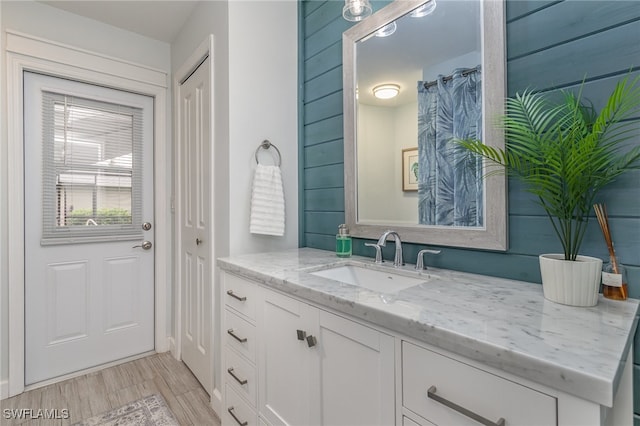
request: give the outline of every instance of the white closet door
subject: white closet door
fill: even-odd
[[[212,254],[213,244],[211,228],[210,198],[211,194],[210,145],[210,89],[209,80],[211,59],[207,58],[179,88],[180,140],[180,199],[178,204],[180,225],[181,322],[182,328],[181,349],[182,359],[198,379],[206,391],[211,395],[213,379],[213,356],[211,348],[212,300]]]

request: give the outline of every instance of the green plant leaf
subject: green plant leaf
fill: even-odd
[[[460,146],[488,160],[485,166],[487,176],[496,173],[505,173],[522,181],[527,191],[537,196],[540,204],[547,214],[564,250],[565,259],[575,260],[586,232],[591,207],[598,192],[626,171],[640,168],[640,146],[626,147],[627,142],[637,136],[637,120],[631,119],[640,115],[640,77],[630,81],[628,77],[618,82],[601,111],[596,112],[592,104],[582,98],[583,83],[577,93],[563,91],[563,101],[556,105],[550,104],[544,95],[531,90],[526,90],[506,100],[505,114],[498,123],[504,131],[506,141],[504,150],[485,145],[481,140],[458,140]]]

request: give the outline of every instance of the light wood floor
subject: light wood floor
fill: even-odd
[[[168,352],[150,356],[26,392],[11,398],[0,401],[0,422],[3,426],[16,425],[68,425],[98,415],[149,395],[160,394],[164,399],[180,425],[219,426],[221,422],[209,406],[209,397],[188,368],[182,362],[176,361]],[[5,418],[5,409],[49,409],[68,410],[70,418],[61,420],[9,420]]]

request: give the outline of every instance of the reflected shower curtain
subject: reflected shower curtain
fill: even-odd
[[[482,138],[481,72],[478,65],[477,71],[468,73],[469,69],[456,69],[449,80],[440,75],[435,85],[418,82],[418,146],[419,152],[418,191],[419,199],[418,204],[419,224],[434,225],[476,227],[484,227],[484,214],[482,172],[482,160],[457,146],[455,139]]]

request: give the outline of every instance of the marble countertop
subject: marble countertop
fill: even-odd
[[[337,258],[333,252],[306,248],[267,253],[242,255],[218,259],[218,265],[224,270],[263,282],[267,286],[369,322],[515,375],[605,406],[611,406],[635,332],[638,300],[614,301],[600,297],[598,305],[592,308],[569,307],[544,300],[541,285],[493,277],[432,268],[425,272],[423,284],[393,293],[383,293],[369,290],[309,274],[314,271],[341,264],[355,264],[375,269],[382,268],[415,277],[417,273],[410,264],[396,271],[389,262],[382,266],[374,265],[372,259],[356,256],[346,259]]]

